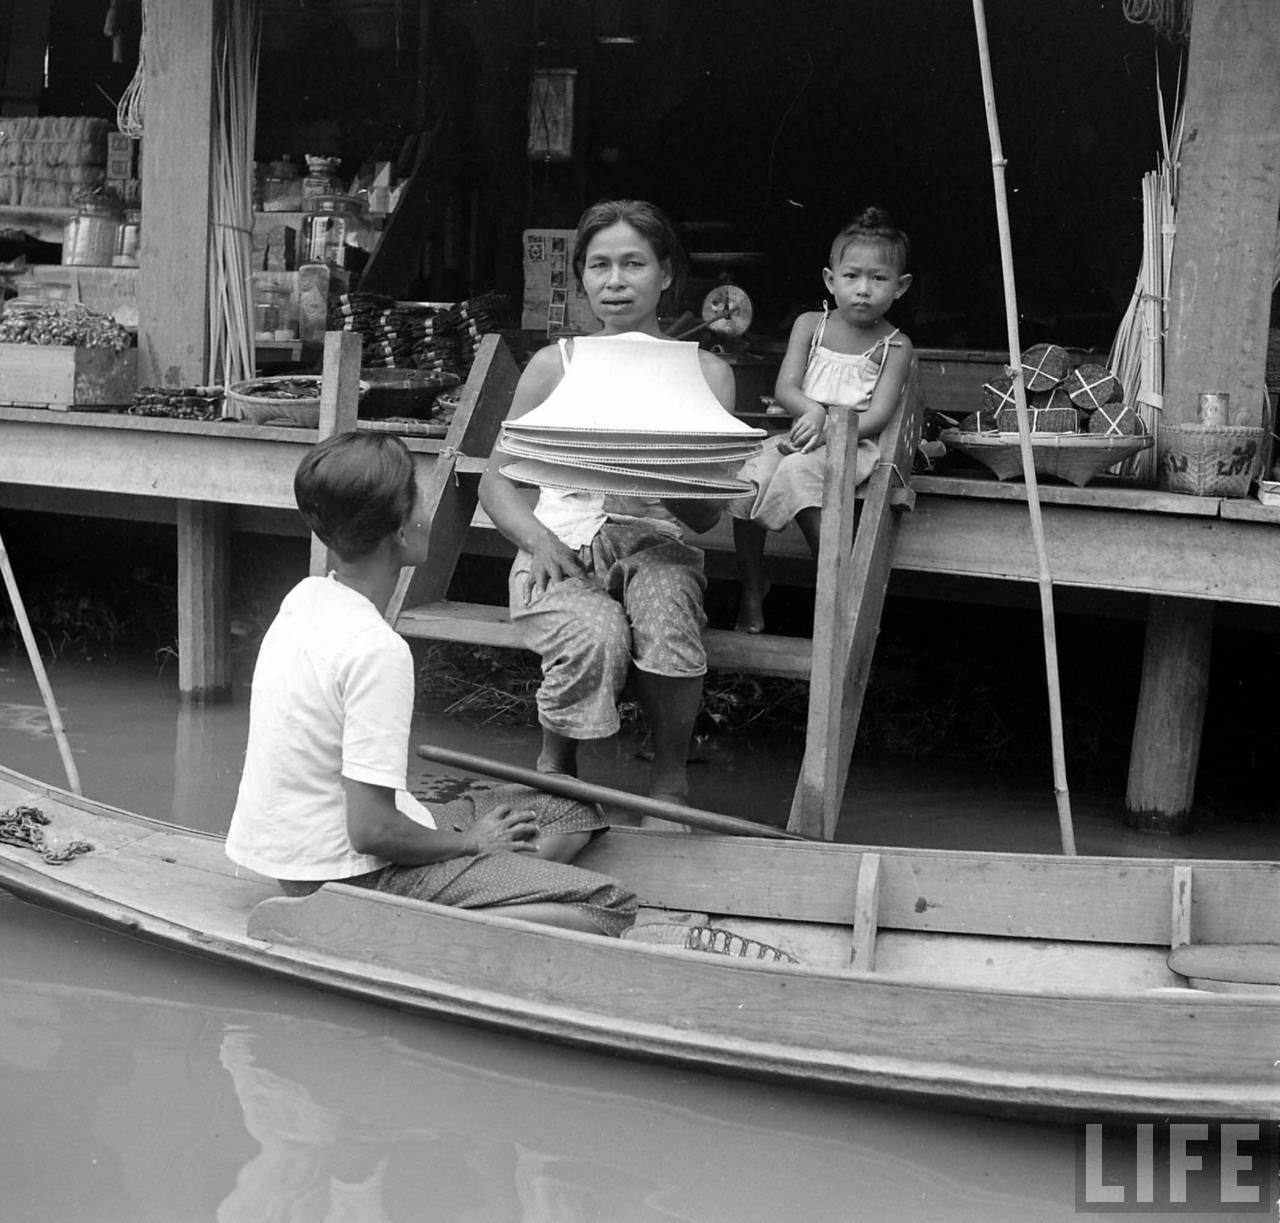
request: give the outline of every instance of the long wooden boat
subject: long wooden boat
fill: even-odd
[[[272,883],[233,868],[216,837],[107,806],[0,767],[0,811],[32,805],[49,817],[53,838],[89,840],[94,850],[55,866],[24,845],[0,844],[0,885],[21,897],[140,937],[385,1004],[601,1050],[725,1072],[896,1096],[997,1114],[1258,1119],[1280,1119],[1280,863],[1128,859],[870,848],[826,843],[614,828],[579,859],[626,881],[642,898],[641,937],[612,940],[329,885],[306,899],[283,898]]]

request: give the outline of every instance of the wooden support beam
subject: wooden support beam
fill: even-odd
[[[1193,867],[1185,864],[1174,865],[1171,912],[1171,928],[1170,947],[1174,949],[1189,944],[1192,940]]]
[[[1150,599],[1140,695],[1131,752],[1126,802],[1129,826],[1140,830],[1165,833],[1183,832],[1191,818],[1202,729],[1208,693],[1213,616],[1213,604],[1206,601],[1155,597]]]
[[[875,945],[879,921],[880,874],[881,858],[879,853],[867,852],[860,857],[854,905],[851,952],[849,966],[859,971],[870,972],[875,969]]]
[[[1194,0],[1179,176],[1176,237],[1172,256],[1169,333],[1166,349],[1164,419],[1175,422],[1196,420],[1199,391],[1224,390],[1230,394],[1231,424],[1261,424],[1272,278],[1272,255],[1280,206],[1280,77],[1280,5],[1274,0]]]
[[[184,700],[211,701],[226,699],[230,694],[229,534],[227,506],[209,503],[181,501],[177,503],[179,693]]]
[[[207,300],[213,105],[213,59],[216,32],[224,18],[223,0],[171,0],[148,6],[145,34],[146,131],[142,144],[142,175],[144,208],[138,282],[140,386],[178,386],[202,384],[207,380],[208,352]]]
[[[324,341],[321,396],[317,434],[317,442],[338,433],[355,429],[358,415],[359,381],[362,346],[362,337],[353,331],[326,332]],[[317,538],[311,536],[309,574],[322,577],[331,567],[328,549]]]

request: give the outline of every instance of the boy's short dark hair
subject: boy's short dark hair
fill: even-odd
[[[395,533],[411,515],[417,503],[418,494],[413,457],[399,437],[391,434],[351,431],[334,435],[313,447],[300,462],[294,477],[294,493],[298,508],[311,531],[343,560],[349,562],[370,554],[385,537]]]

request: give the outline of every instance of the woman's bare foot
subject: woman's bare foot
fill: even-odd
[[[537,772],[545,774],[560,774],[576,778],[578,774],[577,753],[578,745],[576,741],[544,728],[541,748],[535,767]]]
[[[763,604],[770,590],[770,584],[766,583],[754,591],[743,586],[740,595],[737,618],[733,631],[755,635],[764,633],[765,623]]]

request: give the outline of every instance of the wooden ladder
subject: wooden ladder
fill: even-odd
[[[918,367],[914,359],[896,412],[879,439],[881,458],[861,497],[855,498],[857,415],[850,407],[829,408],[828,455],[818,559],[806,745],[787,829],[831,841],[839,817],[890,573],[900,514],[915,505],[910,476],[921,428]]]
[[[806,748],[787,826],[790,830],[831,840],[838,819],[890,571],[899,514],[915,503],[908,480],[921,426],[915,365],[902,394],[904,403],[880,438],[882,459],[858,501],[860,522],[855,533],[854,473],[857,442],[856,413],[846,408],[832,409],[827,443],[830,453],[817,571],[813,639],[707,629],[704,635],[710,668],[810,680]],[[523,647],[505,606],[455,602],[445,598],[478,505],[478,486],[511,401],[520,370],[500,336],[483,336],[442,448],[426,470],[424,485],[431,521],[430,559],[421,568],[403,570],[386,615],[404,636],[512,648]],[[351,333],[327,334],[319,436],[355,426],[360,338]],[[327,560],[314,540],[312,572],[323,572]]]

